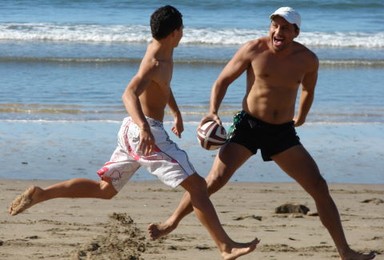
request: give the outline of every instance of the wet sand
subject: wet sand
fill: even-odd
[[[218,251],[206,231],[192,214],[185,218],[174,232],[157,241],[151,241],[145,232],[149,223],[163,221],[176,207],[182,195],[182,189],[172,190],[158,181],[149,181],[131,182],[114,198],[108,201],[93,199],[56,199],[39,204],[16,216],[10,216],[7,212],[8,204],[19,194],[32,184],[47,186],[56,181],[36,180],[0,180],[2,195],[0,199],[0,230],[0,259],[168,259],[194,259],[205,260],[220,259]],[[232,238],[240,242],[250,241],[256,236],[262,240],[256,251],[239,259],[293,259],[298,260],[310,259],[321,260],[339,258],[329,235],[320,222],[313,200],[295,183],[268,183],[232,182],[211,197],[224,227]],[[330,184],[330,190],[338,206],[349,243],[355,249],[361,251],[376,251],[379,255],[375,259],[382,259],[384,255],[384,184]],[[301,204],[310,210],[306,213],[275,213],[275,208],[287,203]]]

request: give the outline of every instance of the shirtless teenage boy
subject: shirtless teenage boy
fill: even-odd
[[[9,211],[11,215],[15,215],[38,203],[55,198],[91,198],[110,199],[116,195],[129,180],[139,167],[144,167],[167,185],[174,187],[181,185],[190,196],[193,209],[197,217],[206,228],[219,249],[222,259],[235,259],[254,250],[259,242],[257,238],[248,243],[237,243],[228,236],[221,225],[215,210],[209,198],[205,179],[196,173],[185,152],[178,147],[169,137],[163,126],[164,109],[168,105],[174,117],[174,125],[171,130],[179,138],[183,130],[183,123],[182,118],[170,86],[173,70],[173,51],[178,45],[183,35],[182,14],[175,8],[169,5],[160,8],[151,15],[151,28],[153,39],[148,46],[137,73],[128,84],[122,98],[127,111],[131,115],[123,120],[118,136],[118,144],[110,160],[97,172],[102,179],[98,181],[77,178],[58,183],[44,189],[34,186],[28,189],[11,203]]]

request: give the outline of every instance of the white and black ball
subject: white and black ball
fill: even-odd
[[[227,133],[225,128],[214,121],[207,121],[207,122],[200,126],[197,130],[197,139],[199,143],[204,149],[209,150],[213,150],[217,149],[227,142]]]

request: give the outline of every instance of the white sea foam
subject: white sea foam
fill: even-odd
[[[39,41],[72,42],[107,43],[141,43],[150,41],[151,35],[148,26],[134,25],[109,25],[87,24],[62,24],[40,23],[8,23],[6,24],[0,24],[0,41]],[[298,38],[298,41],[310,46],[343,48],[341,47],[367,48],[384,48],[384,32],[367,33],[357,32],[307,32],[303,31]],[[214,28],[185,28],[182,43],[193,45],[238,45],[252,39],[266,35],[267,31],[247,29],[225,28],[220,29]]]

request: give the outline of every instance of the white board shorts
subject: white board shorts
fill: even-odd
[[[146,117],[155,140],[155,147],[154,152],[147,156],[140,155],[137,151],[140,139],[140,129],[132,120],[130,116],[124,119],[118,134],[118,144],[109,161],[105,163],[103,167],[97,172],[101,179],[109,179],[116,190],[120,191],[123,187],[131,178],[138,169],[142,166],[146,168],[150,173],[156,176],[165,184],[174,188],[181,184],[184,180],[195,172],[194,166],[190,163],[187,153],[179,148],[176,143],[170,140],[169,136],[165,130],[162,122]]]

